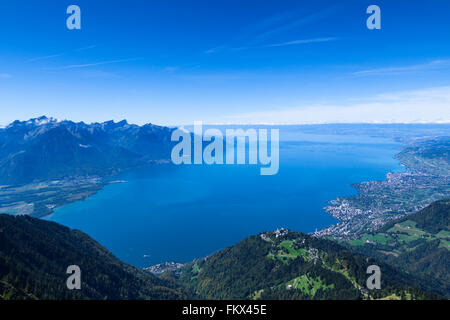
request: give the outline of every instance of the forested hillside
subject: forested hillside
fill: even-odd
[[[426,293],[416,288],[417,283],[415,279],[396,270],[386,264],[371,258],[355,254],[332,241],[316,238],[300,233],[283,230],[250,237],[233,246],[220,251],[206,258],[189,263],[182,269],[180,280],[201,297],[208,299],[383,299],[427,299],[436,298],[436,295]],[[366,272],[369,265],[379,265],[382,274],[380,290],[367,290],[366,281],[369,276]]]
[[[126,264],[117,259],[108,251],[84,233],[64,227],[58,224],[24,216],[18,217],[6,215],[0,215],[0,299],[153,299],[184,299],[190,297],[187,291],[176,283],[158,278],[144,271]],[[66,281],[69,276],[66,272],[68,265],[78,265],[81,270],[81,290],[67,290]]]
[[[450,199],[435,202],[418,212],[394,221],[375,232],[364,234],[357,239],[346,242],[352,249],[379,259],[408,272],[414,276],[426,279],[439,293],[450,297]]]

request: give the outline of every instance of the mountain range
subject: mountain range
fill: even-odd
[[[15,121],[4,128],[0,129],[0,185],[15,185],[26,184],[31,182],[82,176],[104,176],[113,174],[125,169],[155,161],[167,161],[170,157],[171,143],[170,138],[172,129],[164,127],[148,124],[141,126],[129,124],[124,120],[119,122],[109,121],[101,123],[87,124],[83,122],[59,121],[43,116],[25,121]]]

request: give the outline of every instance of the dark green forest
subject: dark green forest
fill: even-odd
[[[427,289],[432,290],[450,298],[450,249],[450,199],[435,202],[418,212],[394,221],[375,232],[363,235],[360,239],[371,239],[367,242],[357,240],[342,243],[354,251],[380,259],[401,270],[407,272],[417,278],[423,279]]]
[[[8,215],[0,215],[0,299],[56,299],[60,300],[71,299],[185,299],[190,297],[189,293],[178,284],[172,281],[160,279],[153,275],[124,263],[116,258],[108,251],[84,233],[64,227],[55,223],[24,216],[17,217]],[[67,290],[66,281],[69,276],[66,272],[68,265],[78,265],[81,270],[81,290]]]
[[[449,256],[447,247],[449,201],[439,201],[419,212],[388,224],[376,233],[364,236],[376,239],[368,243],[362,239],[342,243],[284,229],[248,237],[235,245],[198,260],[189,263],[176,272],[167,272],[158,277],[120,261],[107,250],[87,235],[55,223],[25,216],[0,215],[0,299],[165,299],[373,299],[441,299],[448,294],[448,276]],[[78,265],[82,271],[82,290],[68,290],[66,286],[67,275],[66,270],[69,265]],[[381,271],[381,289],[367,289],[367,267],[371,265],[378,265]]]
[[[328,240],[316,238],[297,232],[284,231],[284,234],[277,236],[272,232],[250,237],[233,246],[218,252],[206,258],[195,261],[185,266],[179,279],[202,298],[209,299],[350,299],[379,299],[383,298],[402,299],[433,299],[439,296],[430,294],[416,288],[417,283],[415,279],[393,268],[387,264],[362,255],[355,254],[336,243]],[[366,281],[369,276],[366,272],[369,265],[378,265],[381,270],[381,289],[367,290]]]

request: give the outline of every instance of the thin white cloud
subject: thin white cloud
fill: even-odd
[[[75,50],[76,51],[83,51],[91,49],[93,49],[99,46],[100,45],[89,45],[91,46],[82,47]]]
[[[59,57],[64,55],[64,53],[59,53],[61,54],[55,54],[44,56],[33,58],[26,61],[27,62],[34,62],[43,60],[47,60]],[[100,45],[92,45],[88,46],[75,49],[74,51],[83,51],[95,48],[99,46]]]
[[[64,66],[56,68],[50,68],[47,70],[59,70],[68,69],[87,68],[102,65],[104,65],[120,63],[135,61],[140,60],[137,58],[133,58],[131,59],[126,59],[114,60],[98,62],[85,64],[77,64]]]
[[[295,40],[286,42],[271,44],[263,46],[266,47],[278,47],[294,45],[314,43],[324,42],[335,41],[339,39],[334,37],[329,37],[327,38],[317,38],[309,39]]]
[[[8,73],[0,73],[0,79],[7,79],[12,78],[12,75]]]
[[[163,70],[163,72],[167,73],[172,74],[178,71],[180,68],[176,66],[167,66],[169,67],[165,67]]]
[[[273,36],[302,26],[310,24],[327,17],[335,11],[336,7],[331,7],[322,11],[314,13],[309,15],[281,25],[266,31],[256,36],[249,44],[250,46],[255,44],[260,43]]]
[[[330,7],[328,8],[303,17],[295,17],[295,13],[291,12],[287,12],[267,18],[253,25],[248,26],[238,37],[234,39],[241,46],[237,45],[233,46],[229,44],[224,44],[205,51],[206,54],[218,53],[228,51],[235,51],[256,48],[270,47],[272,45],[263,45],[263,43],[277,35],[285,33],[289,31],[318,21],[327,17],[336,11],[336,7]],[[296,43],[291,43],[285,42],[285,45],[291,45]]]
[[[338,40],[338,38],[334,37],[328,37],[326,38],[317,38],[309,39],[295,40],[286,42],[269,44],[265,45],[257,46],[251,46],[243,47],[229,48],[230,51],[238,51],[255,49],[268,48],[280,47],[287,46],[298,45],[316,43],[334,41]],[[210,52],[208,53],[212,53],[214,52]]]
[[[446,69],[450,68],[450,59],[445,60],[435,60],[428,63],[420,64],[405,66],[382,68],[365,70],[354,72],[353,75],[358,76],[384,75],[394,75],[401,74],[418,71]]]
[[[244,72],[225,72],[223,73],[215,73],[193,74],[181,74],[177,75],[178,78],[183,80],[192,81],[200,83],[209,83],[216,82],[214,83],[221,82],[225,82],[237,80],[240,80],[251,77],[251,74]]]
[[[329,123],[450,123],[450,86],[418,90],[381,94],[365,100],[367,101],[348,105],[327,104],[293,107],[295,108],[282,108],[275,110],[238,114],[225,117],[227,123],[240,123],[259,124],[263,123],[270,124],[306,124]]]
[[[120,76],[114,73],[102,71],[94,69],[82,69],[79,74],[83,77],[93,79],[103,79],[120,78]]]
[[[40,57],[35,58],[28,60],[26,61],[28,62],[33,62],[37,61],[46,60],[54,58],[61,56],[63,55],[61,54],[53,54],[55,55],[51,55]]]

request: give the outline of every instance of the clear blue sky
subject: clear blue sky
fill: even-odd
[[[25,119],[42,115],[87,122],[126,119],[133,123],[190,124],[194,121],[221,123],[407,122],[416,121],[450,122],[450,0],[417,1],[405,0],[374,1],[356,0],[315,1],[213,0],[202,1],[148,0],[109,1],[97,0],[51,0],[33,1],[15,0],[0,2],[0,124],[4,125],[15,119]],[[367,30],[366,25],[366,8],[373,3],[381,7],[382,30]],[[66,9],[71,3],[81,7],[82,30],[66,29]]]

